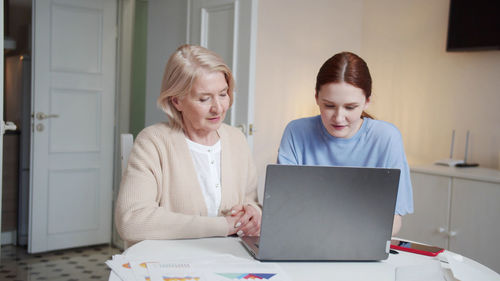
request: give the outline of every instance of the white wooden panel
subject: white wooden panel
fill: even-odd
[[[65,71],[86,72],[90,73],[101,72],[102,21],[102,12],[96,9],[92,9],[67,5],[52,4],[52,13],[51,54],[51,69],[54,71]]]
[[[231,4],[202,9],[202,29],[201,36],[202,44],[222,57],[228,66],[232,69],[233,61],[234,28],[235,6],[232,2]]]
[[[75,73],[67,72],[53,72],[51,76],[50,86],[53,88],[68,89],[92,90],[101,92],[107,81],[103,81],[103,75],[99,74],[90,74],[80,75]]]
[[[49,171],[49,192],[48,196],[49,200],[48,209],[48,234],[54,234],[67,233],[72,232],[94,230],[98,229],[99,223],[99,205],[97,201],[98,197],[99,173],[99,169],[86,169],[84,170],[55,170]]]
[[[450,178],[446,177],[413,172],[411,175],[413,189],[414,205],[414,213],[403,216],[403,223],[401,232],[396,236],[441,247],[447,248],[447,237],[443,234],[439,233],[438,229],[442,227],[446,231],[448,227],[448,194]]]
[[[500,245],[497,240],[500,236],[500,184],[479,181],[454,178],[453,185],[451,215],[451,230],[456,232],[456,236],[450,238],[450,250],[476,260],[496,271],[500,273]]]
[[[92,91],[53,89],[51,96],[51,114],[58,114],[59,118],[53,118],[49,119],[50,125],[50,152],[82,152],[99,151],[101,126],[100,127],[101,113],[101,93]]]
[[[249,130],[254,121],[254,99],[255,77],[256,45],[257,35],[257,0],[247,0],[243,1],[237,1],[237,12],[236,16],[237,22],[235,26],[237,36],[236,39],[235,49],[237,53],[235,56],[237,64],[233,65],[233,69],[237,76],[237,80],[235,101],[233,107],[232,124],[236,126],[242,125],[246,125],[246,131],[247,141],[250,147],[253,148],[253,132]]]
[[[235,7],[235,3],[227,3],[225,4],[216,4],[216,5],[201,9],[201,45],[213,51],[223,58],[223,59],[231,70],[232,69],[234,76],[236,80],[236,74],[233,68],[234,57],[233,54],[234,45]],[[226,114],[224,121],[227,124],[231,125],[232,115],[232,108],[229,108]]]

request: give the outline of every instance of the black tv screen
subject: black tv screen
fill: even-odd
[[[500,50],[500,0],[450,0],[450,6],[447,45],[447,51],[463,51],[486,50]]]

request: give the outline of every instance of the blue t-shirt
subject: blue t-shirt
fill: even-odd
[[[395,213],[401,215],[413,213],[413,197],[408,165],[404,151],[401,134],[395,126],[390,123],[384,121],[365,118],[359,131],[353,136],[349,138],[338,138],[329,134],[319,116],[299,119],[289,123],[284,132],[279,149],[278,164],[302,165],[341,166],[362,167],[397,168],[401,170],[399,186]]]

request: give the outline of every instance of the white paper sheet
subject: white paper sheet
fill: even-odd
[[[416,265],[406,266],[397,267],[395,272],[396,276],[395,281],[418,281],[422,280],[431,281],[446,281],[441,265],[440,261],[436,260],[432,260],[421,264]]]
[[[134,257],[133,258],[121,255],[114,255],[111,260],[106,261],[106,263],[119,278],[123,281],[145,281],[149,280],[149,273],[146,267],[146,263],[153,262],[146,258]]]
[[[291,280],[287,274],[276,264],[272,263],[263,263],[235,257],[230,255],[222,255],[170,260],[149,261],[144,258],[123,256],[117,255],[105,263],[124,281],[210,281],[253,280],[258,279],[263,281],[267,280],[274,281],[287,281]]]
[[[135,276],[133,271],[132,270],[128,260],[126,257],[119,255],[114,255],[111,260],[106,261],[106,263],[111,269],[122,281],[135,280]]]
[[[209,281],[254,280],[287,281],[291,280],[285,272],[276,264],[249,263],[209,264],[178,264],[174,262],[162,262],[155,264],[148,264],[148,268],[151,276],[151,281],[202,281]]]

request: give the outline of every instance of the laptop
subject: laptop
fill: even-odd
[[[242,237],[242,242],[255,258],[262,261],[362,261],[383,260],[388,258],[400,173],[400,169],[348,167],[277,165],[267,165],[260,237]]]

